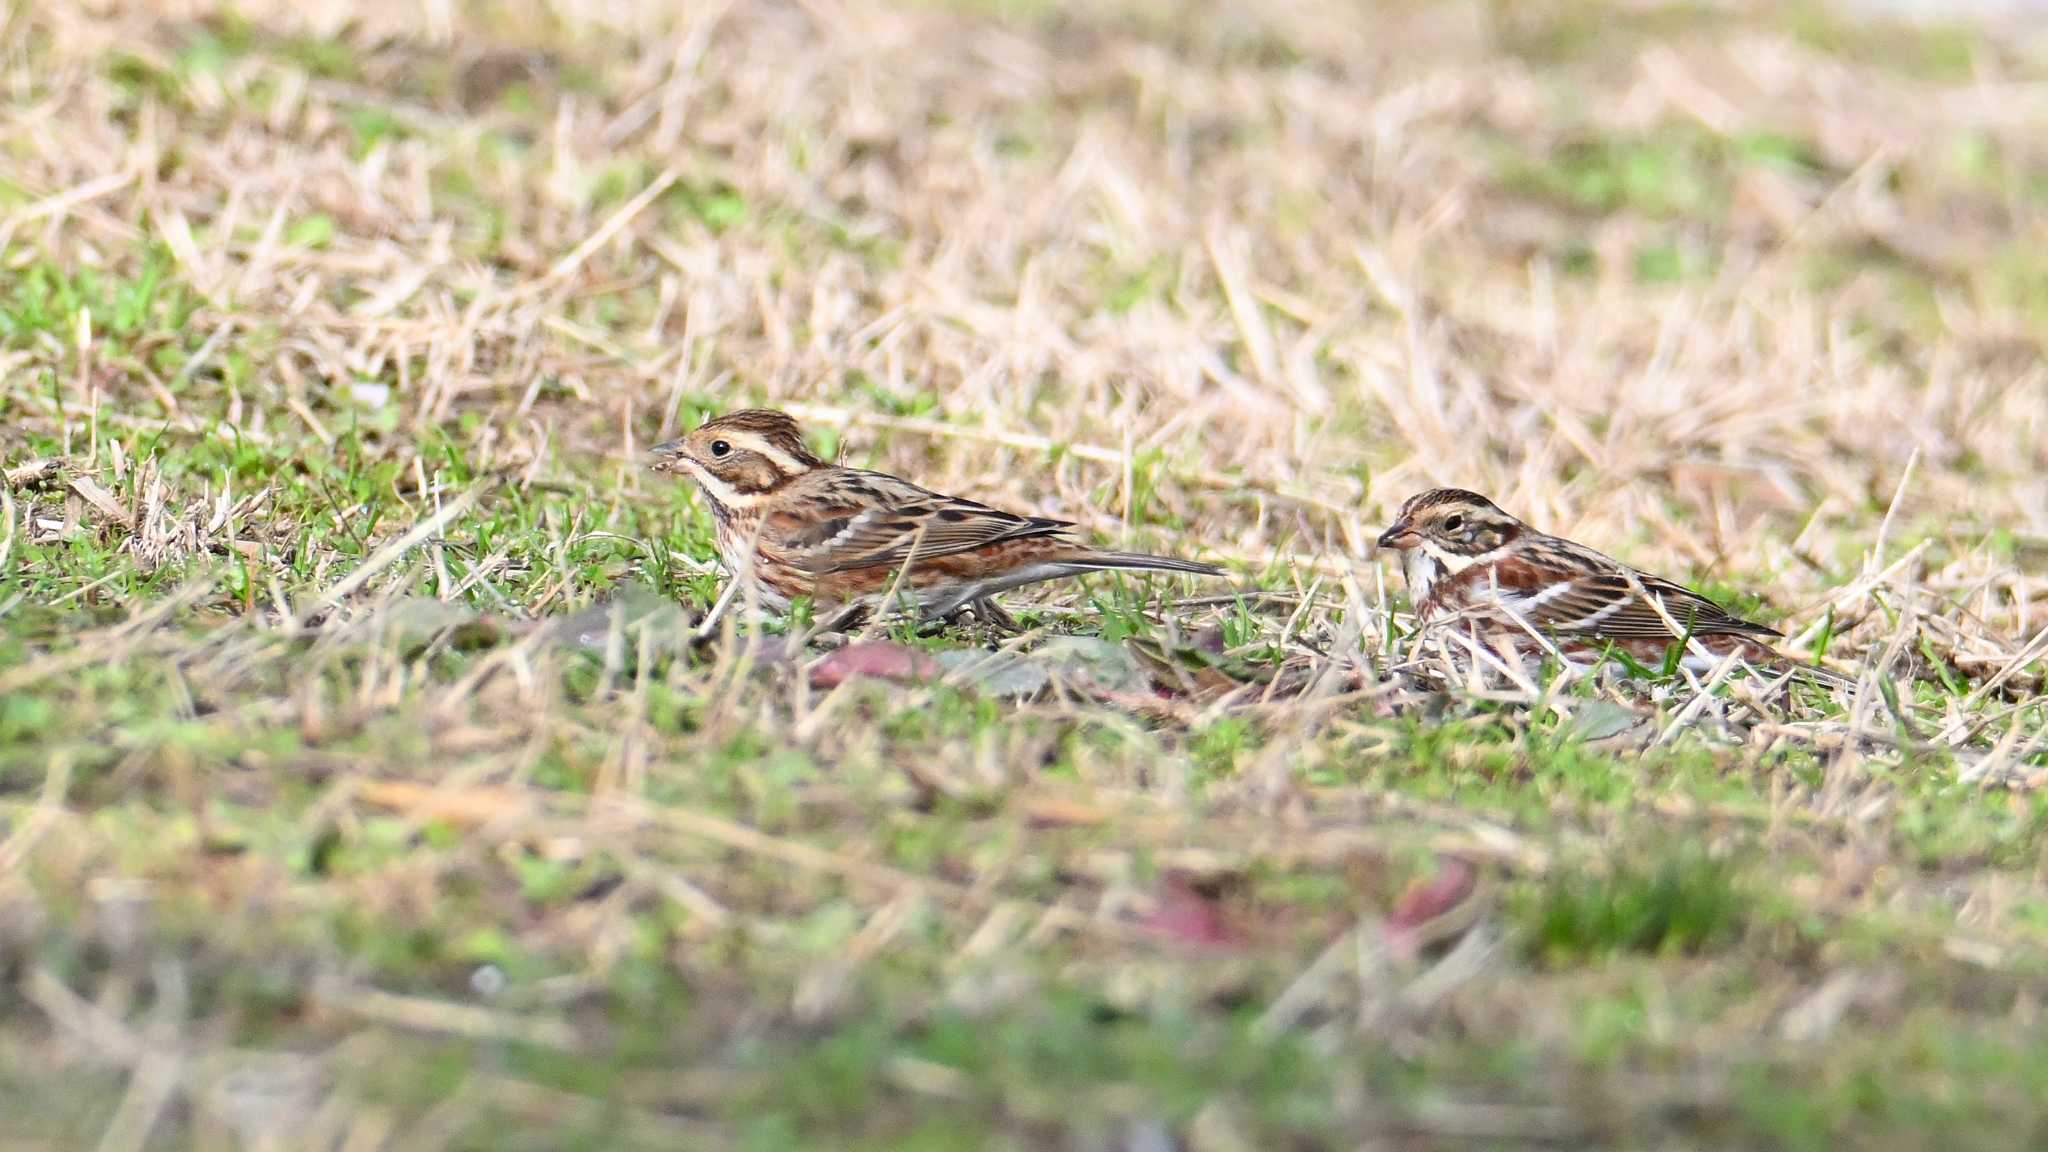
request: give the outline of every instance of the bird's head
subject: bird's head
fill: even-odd
[[[1524,530],[1522,523],[1479,494],[1462,489],[1440,488],[1418,494],[1404,503],[1394,524],[1378,537],[1377,546],[1405,553],[1417,548],[1450,557],[1466,558],[1483,555],[1508,543]]]
[[[789,415],[773,410],[751,409],[732,412],[713,418],[686,435],[655,446],[651,451],[655,471],[688,476],[716,501],[729,506],[743,506],[825,463],[806,446],[799,426]]]

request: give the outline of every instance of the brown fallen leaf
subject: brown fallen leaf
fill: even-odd
[[[833,651],[812,665],[809,673],[811,684],[821,688],[834,688],[852,678],[864,677],[904,682],[926,681],[939,678],[945,670],[940,662],[928,653],[907,645],[885,641],[869,641],[851,644]]]
[[[1191,649],[1217,657],[1222,657],[1228,648],[1225,630],[1221,623],[1206,626],[1194,634],[1188,645]]]
[[[1433,933],[1428,931],[1462,905],[1477,887],[1478,869],[1467,860],[1455,856],[1442,858],[1434,874],[1411,883],[1397,900],[1383,927],[1391,947],[1405,955],[1414,955]]]
[[[1193,648],[1170,650],[1152,644],[1126,640],[1126,648],[1146,674],[1155,692],[1159,695],[1210,702],[1243,688],[1245,684],[1214,665],[1196,657],[1205,650]]]
[[[74,476],[68,484],[72,491],[106,517],[125,526],[133,527],[133,520],[129,513],[109,491],[95,480],[86,476]]]
[[[1214,894],[1199,887],[1187,877],[1179,874],[1168,874],[1162,881],[1151,911],[1138,920],[1141,930],[1175,943],[1205,947],[1227,947],[1243,943],[1243,935],[1230,924]]]

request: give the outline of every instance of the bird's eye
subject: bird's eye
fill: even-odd
[[[731,451],[731,445],[725,440],[714,440],[710,446],[711,455],[720,458],[727,456]]]
[[[1464,517],[1460,514],[1453,514],[1443,520],[1443,526],[1445,530],[1454,532],[1460,530],[1464,525]]]

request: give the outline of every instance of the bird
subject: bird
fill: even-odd
[[[996,594],[1032,583],[1101,571],[1146,571],[1212,577],[1226,574],[1216,565],[1171,557],[1095,548],[1081,539],[1070,521],[1012,513],[963,497],[935,492],[892,474],[830,464],[811,451],[795,418],[774,409],[744,409],[714,417],[686,435],[651,449],[653,469],[693,480],[712,511],[719,561],[734,577],[726,593],[751,592],[761,607],[780,613],[805,596],[822,612],[835,611],[824,627],[843,631],[892,597],[929,621],[954,619],[968,611],[989,624],[1014,631],[1016,624],[992,599]]]
[[[1642,571],[1578,543],[1534,529],[1475,491],[1442,487],[1417,494],[1403,504],[1394,523],[1377,538],[1377,547],[1397,551],[1417,618],[1425,630],[1456,622],[1469,625],[1474,635],[1529,660],[1555,655],[1579,671],[1622,655],[1643,668],[1661,666],[1674,644],[1680,645],[1680,664],[1698,674],[1731,657],[1832,687],[1854,683],[1840,674],[1781,655],[1769,643],[1783,635],[1771,627],[1737,617],[1706,597],[1672,581]]]

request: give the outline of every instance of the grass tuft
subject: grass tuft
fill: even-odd
[[[1652,861],[1620,863],[1611,874],[1592,877],[1577,875],[1553,881],[1531,897],[1518,914],[1529,954],[1554,966],[1565,966],[1608,954],[1689,955],[1713,951],[1732,944],[1740,934],[1751,905],[1731,866],[1692,847],[1683,847]]]

